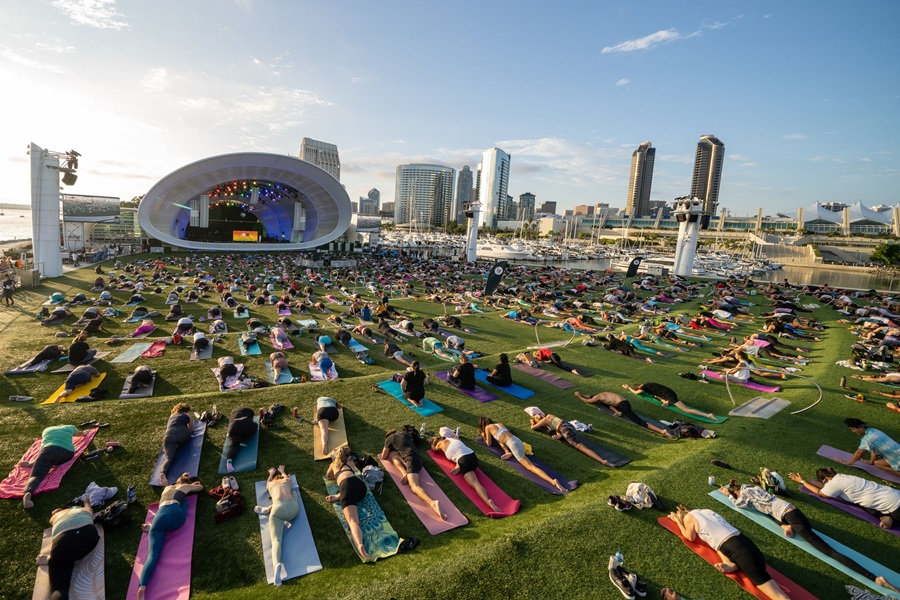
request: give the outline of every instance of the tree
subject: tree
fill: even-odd
[[[888,265],[896,265],[900,264],[900,244],[884,243],[880,245],[872,252],[871,259],[875,261],[880,261]]]
[[[144,196],[143,193],[142,195],[134,197],[129,201],[120,201],[120,206],[126,208],[136,208],[139,206],[140,202]]]

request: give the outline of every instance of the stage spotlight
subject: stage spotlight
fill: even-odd
[[[68,186],[74,185],[77,180],[77,174],[70,172],[65,172],[62,177],[62,182],[66,185],[70,185]]]

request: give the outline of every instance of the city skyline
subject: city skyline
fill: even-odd
[[[353,199],[376,187],[392,199],[396,166],[421,162],[475,170],[484,151],[495,146],[512,155],[508,193],[515,198],[527,191],[564,209],[601,203],[623,208],[628,191],[630,155],[643,140],[653,139],[656,153],[651,201],[669,201],[690,193],[696,140],[712,131],[728,144],[718,206],[736,214],[784,212],[819,202],[900,203],[900,172],[895,145],[900,133],[900,81],[885,75],[900,47],[890,25],[900,16],[900,4],[880,0],[863,10],[845,3],[692,3],[689,9],[659,0],[646,4],[573,2],[564,8],[526,0],[516,10],[464,0],[451,15],[435,7],[397,0],[395,11],[358,1],[327,3],[260,1],[130,4],[108,0],[40,0],[5,6],[0,49],[4,135],[0,141],[1,203],[26,204],[30,201],[29,141],[57,151],[76,149],[82,154],[78,182],[66,192],[132,198],[181,166],[219,154],[256,151],[296,156],[302,137],[325,140],[341,149],[341,180]],[[540,31],[544,44],[512,44],[500,63],[483,69],[483,50],[476,42],[500,31]],[[465,86],[447,88],[445,74],[433,69],[426,48],[467,66]],[[439,15],[444,26],[437,32],[420,24]],[[472,89],[496,89],[490,101]],[[294,36],[298,21],[312,25]]]

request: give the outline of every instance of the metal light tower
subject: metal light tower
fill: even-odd
[[[478,231],[481,209],[481,203],[477,201],[470,205],[469,210],[464,211],[468,221],[466,241],[466,258],[467,262],[476,262],[477,258],[477,243]]]
[[[695,197],[686,196],[675,199],[675,208],[674,212],[676,219],[680,224],[674,261],[674,274],[680,276],[691,276],[693,271],[693,266],[702,218],[705,213],[703,209],[703,202]]]
[[[40,270],[43,277],[54,277],[62,275],[62,258],[60,248],[60,173],[63,173],[62,184],[73,185],[77,179],[78,158],[80,154],[73,150],[65,152],[57,152],[45,149],[31,143],[28,152],[31,157],[32,223],[32,238],[35,268]]]

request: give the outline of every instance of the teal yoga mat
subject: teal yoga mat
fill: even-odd
[[[238,341],[239,349],[242,356],[248,356],[259,355],[262,353],[258,341],[248,347],[245,346],[243,340],[242,336],[239,336]]]
[[[423,399],[423,407],[417,407],[408,401],[403,395],[402,389],[399,383],[392,380],[377,383],[379,387],[399,401],[419,414],[423,416],[430,416],[443,411],[441,407],[435,404],[427,398]]]
[[[134,344],[129,348],[108,362],[113,363],[131,363],[142,355],[145,351],[149,349],[152,344],[151,342],[142,342]]]
[[[639,393],[629,392],[651,403],[684,416],[686,418],[710,424],[718,424],[726,421],[729,417],[716,415],[719,420],[713,420],[703,416],[687,413],[678,408],[673,404],[664,407],[659,399],[647,393],[643,392]]]
[[[368,553],[376,560],[397,554],[400,542],[400,538],[387,519],[383,511],[370,491],[367,491],[366,496],[357,506],[364,545]],[[352,536],[339,502],[334,502],[333,506],[339,520],[352,546],[353,543]],[[324,478],[328,494],[335,495],[339,493],[338,485],[333,481]]]
[[[317,552],[310,525],[295,476],[291,474],[290,478],[293,490],[297,493],[300,509],[298,516],[292,520],[290,528],[285,527],[282,538],[282,555],[281,559],[287,573],[282,579],[285,580],[305,575],[323,569],[322,564]],[[271,538],[268,525],[269,515],[259,515],[259,520],[267,583],[273,584],[275,572],[271,552]],[[256,481],[255,485],[256,503],[260,506],[271,506],[271,498],[266,488],[266,481]]]
[[[258,415],[254,417],[254,421],[257,425],[257,429],[254,435],[245,443],[242,446],[233,462],[234,469],[234,473],[246,471],[255,470],[257,466],[257,460],[259,441],[259,426],[260,420]],[[230,447],[231,441],[226,437],[223,447],[219,465],[218,474],[223,475],[228,474],[226,466],[226,455]]]
[[[281,371],[277,384],[283,384],[292,383],[294,378],[289,368],[286,368]],[[274,379],[274,372],[271,361],[267,360],[266,359],[265,364],[267,370],[269,381],[273,385],[277,383]]]
[[[780,537],[864,585],[882,594],[889,596],[896,593],[875,583],[833,559],[823,554],[803,539],[797,536],[790,538],[786,537],[778,523],[772,518],[751,509],[736,508],[720,490],[714,490],[708,494],[718,501],[739,513]],[[840,553],[850,558],[870,572],[878,576],[883,576],[890,582],[894,583],[900,581],[900,575],[863,555],[818,531],[815,532],[830,546]]]

